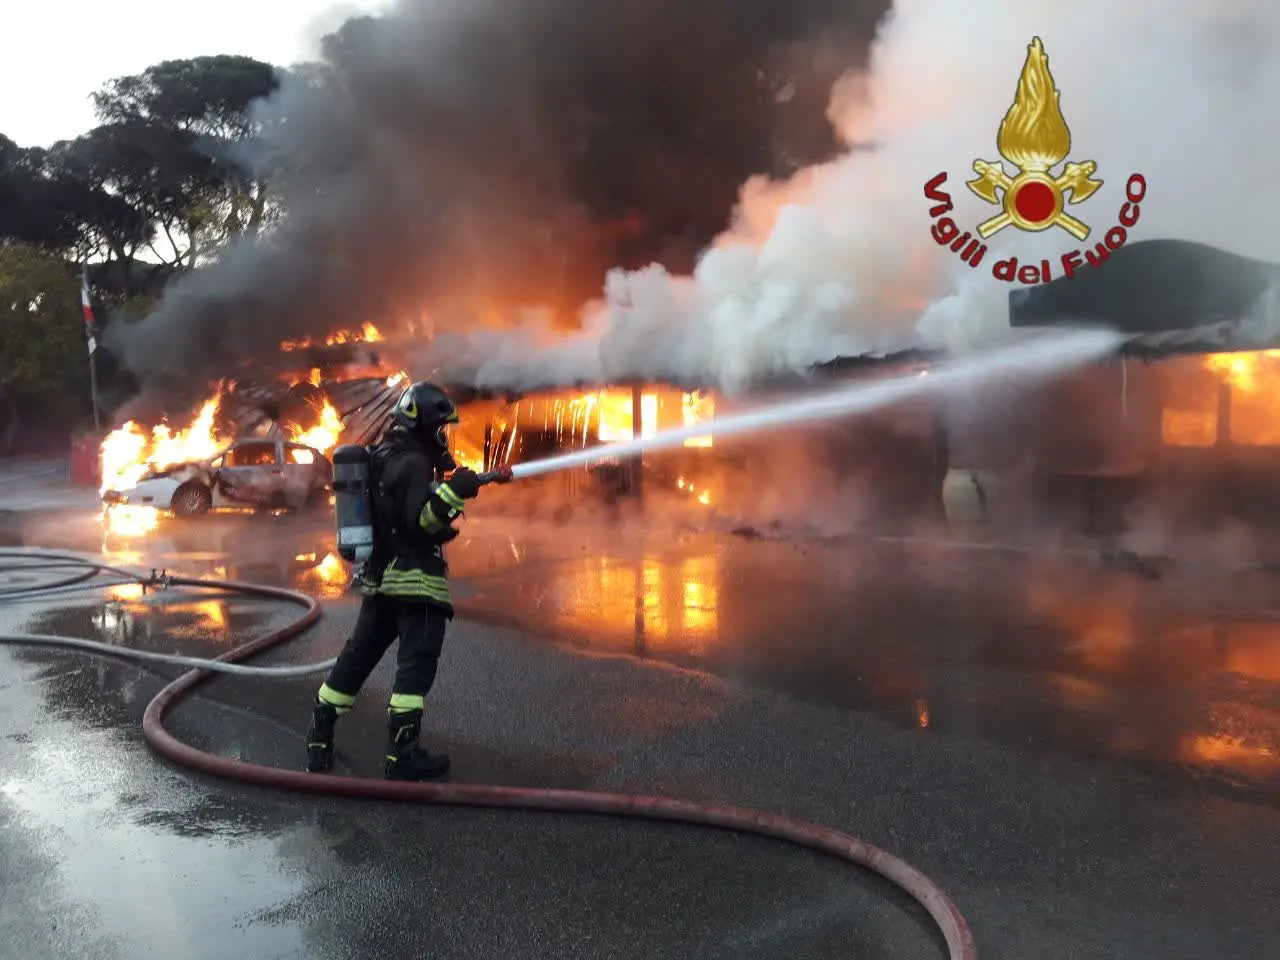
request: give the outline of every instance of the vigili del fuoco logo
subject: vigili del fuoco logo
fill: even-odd
[[[955,208],[950,194],[943,189],[949,175],[943,171],[924,184],[924,196],[931,201],[932,236],[939,245],[948,247],[964,262],[976,269],[983,261],[989,247],[984,241],[1008,227],[1036,233],[1058,228],[1082,243],[1090,238],[1092,227],[1065,209],[1085,203],[1104,183],[1095,177],[1099,166],[1093,160],[1065,162],[1071,151],[1071,134],[1060,108],[1059,97],[1041,40],[1036,36],[1030,43],[1013,102],[1000,125],[996,142],[1000,156],[1017,171],[1012,177],[1001,161],[974,160],[973,169],[977,177],[966,184],[975,195],[1001,210],[969,231],[962,231],[950,214]],[[1118,213],[1117,223],[1092,245],[1062,253],[1056,268],[1049,259],[1020,263],[1016,256],[992,264],[991,273],[996,279],[1030,285],[1074,276],[1086,266],[1099,267],[1128,239],[1128,230],[1137,224],[1146,189],[1145,177],[1135,172],[1126,181],[1125,200]],[[1052,170],[1063,163],[1060,173]]]

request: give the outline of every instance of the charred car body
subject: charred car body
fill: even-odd
[[[105,504],[150,507],[180,516],[199,516],[216,509],[299,509],[327,505],[332,481],[332,465],[320,451],[302,444],[268,438],[237,441],[209,460],[150,470],[132,486],[121,490],[108,489],[101,495]]]

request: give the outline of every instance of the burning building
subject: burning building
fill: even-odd
[[[286,341],[276,356],[257,360],[241,380],[219,382],[181,423],[166,417],[150,427],[132,419],[106,436],[100,448],[100,490],[121,490],[176,465],[209,460],[235,440],[279,438],[330,454],[340,443],[371,443],[378,437],[409,378],[397,365],[401,360],[397,340],[385,338],[374,324],[364,323],[360,329],[335,333],[320,341]],[[714,399],[703,391],[684,391],[660,385],[533,392],[498,396],[455,384],[446,384],[463,408],[463,422],[451,437],[456,462],[479,470],[651,433],[658,429],[699,422],[714,414]],[[579,495],[587,489],[609,500],[638,491],[639,471],[630,464],[607,462],[560,479],[568,491]],[[158,513],[144,508],[114,506],[108,514],[116,532],[146,533],[158,523]],[[673,475],[662,482],[705,507],[711,493],[691,479]],[[691,438],[685,446],[696,451],[713,445],[711,436]]]
[[[1099,525],[1140,508],[1188,518],[1191,503],[1207,516],[1267,511],[1280,462],[1280,420],[1273,409],[1280,370],[1280,337],[1258,319],[1278,269],[1191,244],[1150,241],[1125,247],[1101,270],[1010,295],[1010,324],[1013,329],[1100,322],[1129,335],[1116,355],[1045,382],[994,385],[970,395],[899,404],[877,414],[785,435],[722,443],[709,434],[690,438],[681,450],[642,460],[610,461],[538,480],[539,490],[610,503],[653,490],[705,511],[727,510],[741,518],[805,516],[806,502],[821,498],[824,510],[803,524],[833,532],[977,512],[997,524],[1067,519]],[[281,435],[329,453],[338,443],[370,443],[382,428],[408,376],[398,366],[413,354],[368,325],[320,343],[288,343],[252,380],[221,387],[184,428],[124,426],[104,443],[103,483],[154,464],[209,455],[233,437]],[[943,354],[926,348],[847,358],[814,367],[801,381],[761,383],[743,398],[730,398],[695,383],[586,384],[497,394],[446,381],[463,409],[463,422],[454,435],[455,458],[474,469],[490,469],[703,422],[778,391],[838,378],[923,375]]]
[[[638,385],[627,388],[605,388],[584,392],[538,392],[480,413],[483,425],[483,468],[490,469],[577,449],[651,436],[660,430],[696,425],[715,415],[715,397],[706,391],[685,391],[665,385]],[[665,471],[674,475],[664,481],[708,506],[711,492],[685,476],[695,471],[700,462],[697,453],[714,446],[714,439],[709,435],[692,437],[684,442],[685,452],[665,459]],[[641,473],[637,463],[604,460],[578,476],[589,478],[606,499],[640,492]]]
[[[1124,246],[1101,270],[1010,293],[1010,324],[1015,328],[1099,324],[1122,331],[1128,337],[1115,355],[1042,384],[1026,385],[1000,397],[998,387],[971,404],[951,407],[950,465],[958,470],[955,497],[974,480],[989,493],[1006,490],[1000,509],[1008,521],[1025,509],[1043,515],[1049,502],[1067,505],[1096,530],[1116,531],[1143,516],[1168,530],[1233,520],[1264,524],[1280,517],[1274,492],[1280,471],[1280,319],[1272,311],[1280,268],[1198,244],[1158,239]]]

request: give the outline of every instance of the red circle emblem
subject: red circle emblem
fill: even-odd
[[[1019,217],[1031,224],[1042,224],[1054,215],[1056,204],[1056,197],[1053,190],[1046,184],[1035,180],[1022,185],[1017,189],[1014,199],[1014,207]]]

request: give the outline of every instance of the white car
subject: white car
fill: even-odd
[[[101,496],[105,504],[151,507],[180,516],[199,516],[216,509],[237,508],[257,508],[276,509],[318,507],[327,504],[332,481],[332,465],[320,451],[304,445],[275,439],[246,439],[234,443],[209,461],[188,463],[149,471],[130,489],[105,491]]]

